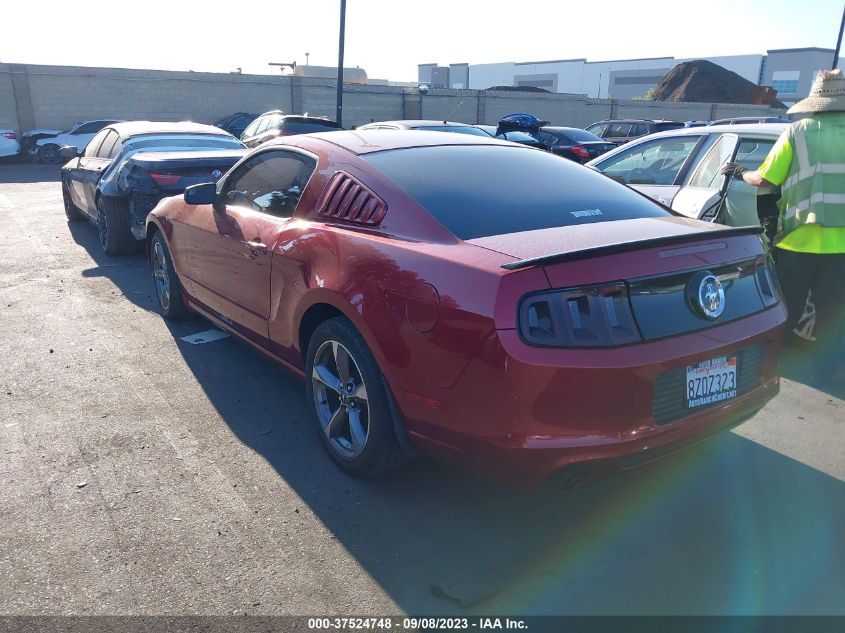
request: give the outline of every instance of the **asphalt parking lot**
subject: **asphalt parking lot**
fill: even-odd
[[[157,314],[147,262],[142,255],[113,259],[101,253],[94,226],[65,222],[57,166],[0,165],[0,306],[3,362],[0,366],[0,613],[5,614],[466,614],[845,614],[845,392],[805,385],[800,362],[788,361],[780,395],[752,420],[718,438],[638,470],[600,477],[568,492],[549,485],[528,493],[504,490],[437,463],[421,459],[382,479],[361,482],[346,477],[326,457],[308,418],[301,383],[230,337],[196,345],[181,339],[212,327],[199,317],[174,326]]]

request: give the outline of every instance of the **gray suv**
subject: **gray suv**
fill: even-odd
[[[619,145],[649,134],[682,128],[686,125],[682,122],[663,120],[627,119],[603,120],[593,124],[585,129],[609,142]]]

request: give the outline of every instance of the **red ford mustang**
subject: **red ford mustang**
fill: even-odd
[[[631,466],[732,426],[752,415],[779,391],[777,365],[785,309],[757,229],[728,228],[677,217],[641,195],[589,169],[547,153],[492,139],[442,133],[367,131],[290,136],[251,152],[217,183],[190,187],[183,197],[163,200],[147,219],[147,242],[160,309],[171,319],[192,309],[303,377],[324,448],[341,467],[356,475],[376,475],[417,451],[530,484],[566,467],[570,472],[607,459]]]

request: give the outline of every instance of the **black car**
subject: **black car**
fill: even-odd
[[[227,116],[214,123],[215,126],[228,132],[237,138],[239,138],[250,124],[260,115],[253,113],[238,112]]]
[[[476,127],[486,132],[492,137],[513,142],[543,150],[549,150],[543,141],[527,132],[518,130],[497,133],[497,126],[487,125],[476,125]]]
[[[540,139],[550,152],[580,163],[585,163],[615,148],[615,144],[609,142],[583,129],[567,127],[545,126],[539,132]]]
[[[666,120],[624,119],[615,119],[597,122],[587,127],[587,131],[617,145],[620,145],[645,135],[682,128],[686,125],[682,122]]]
[[[303,115],[286,115],[281,111],[276,110],[264,113],[254,120],[244,131],[240,138],[247,147],[252,148],[277,137],[307,133],[324,132],[342,130],[342,126],[328,118]]]
[[[145,240],[145,217],[163,197],[181,194],[187,186],[217,180],[247,152],[242,143],[231,135],[215,127],[190,122],[168,123],[143,121],[119,123],[104,128],[81,150],[73,146],[62,147],[61,155],[71,160],[62,167],[61,178],[65,211],[69,221],[89,220],[97,225],[102,247],[110,255],[126,254],[134,250],[137,242]]]

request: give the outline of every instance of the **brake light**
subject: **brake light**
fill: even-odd
[[[571,149],[572,153],[579,157],[585,158],[589,158],[589,152],[585,146],[576,146]]]
[[[182,177],[178,175],[169,174],[155,173],[150,173],[151,178],[161,187],[170,187],[178,184]]]
[[[15,140],[16,138],[16,134],[12,132],[5,132],[1,134],[0,135],[1,137],[11,140]]]
[[[538,293],[524,297],[519,306],[519,333],[526,343],[537,346],[570,348],[583,347],[613,347],[642,341],[642,337],[635,322],[630,304],[627,285],[623,281],[604,285],[582,287]]]

